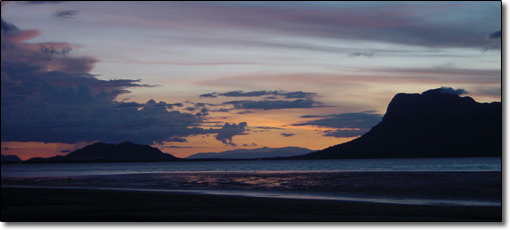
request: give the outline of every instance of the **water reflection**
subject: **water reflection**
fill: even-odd
[[[382,201],[386,199],[393,200],[450,200],[458,202],[490,202],[501,203],[501,172],[495,172],[223,172],[193,173],[184,173],[129,174],[121,175],[83,176],[66,177],[2,178],[2,186],[76,187],[89,188],[110,188],[162,190],[199,191],[211,193],[250,194],[276,194],[280,197],[301,196],[321,198],[346,198]]]
[[[32,164],[10,165],[2,165],[1,170],[1,177],[28,176],[66,176],[89,175],[101,175],[147,173],[190,172],[295,172],[334,171],[359,172],[420,171],[501,171],[501,158],[432,158],[430,159],[374,159],[352,160],[307,160],[267,161],[241,161],[169,162],[118,163],[87,163],[65,164]]]

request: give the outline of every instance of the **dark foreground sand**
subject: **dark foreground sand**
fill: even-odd
[[[1,190],[1,222],[7,222],[46,221],[50,222],[61,221],[71,221],[75,222],[94,221],[162,221],[166,222],[179,221],[350,221],[502,221],[502,207],[449,206],[385,204],[377,203],[337,201],[266,198],[190,194],[163,192],[118,191],[108,190],[74,189],[9,188],[3,188]]]

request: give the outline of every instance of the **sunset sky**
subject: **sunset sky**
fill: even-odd
[[[149,144],[175,156],[182,157],[201,152],[217,152],[241,148],[249,148],[297,146],[317,150],[348,141],[361,135],[380,122],[392,97],[398,93],[418,93],[440,87],[450,87],[463,96],[469,96],[480,102],[501,101],[501,2],[201,2],[2,2],[1,49],[1,152],[5,155],[17,155],[22,159],[63,155],[95,142],[117,143],[128,141],[140,144]]]

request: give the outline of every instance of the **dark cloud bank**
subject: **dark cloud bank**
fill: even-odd
[[[307,108],[320,107],[325,107],[322,103],[312,99],[317,96],[317,93],[305,92],[301,91],[289,92],[281,90],[276,90],[274,91],[251,91],[247,92],[241,91],[232,91],[224,93],[220,93],[214,92],[200,95],[200,98],[215,98],[219,96],[230,97],[259,97],[268,96],[263,100],[240,100],[223,102],[221,105],[232,105],[234,109],[244,109],[248,110],[255,109],[269,110],[278,109]]]
[[[114,99],[121,94],[129,93],[128,88],[137,87],[154,87],[146,84],[140,84],[140,80],[121,79],[115,80],[103,80],[89,73],[98,60],[91,57],[76,57],[72,55],[72,48],[68,43],[56,42],[30,44],[23,42],[40,34],[38,30],[21,30],[13,24],[2,19],[1,24],[1,140],[5,141],[71,143],[97,141],[116,143],[130,141],[145,144],[168,142],[184,142],[187,136],[202,134],[218,133],[216,139],[230,145],[235,145],[232,141],[233,136],[242,134],[247,126],[246,122],[231,125],[227,123],[222,129],[203,129],[197,127],[208,113],[204,105],[195,104],[196,113],[184,113],[177,111],[167,111],[175,106],[182,107],[182,103],[170,104],[162,101],[158,102],[151,100],[144,104],[133,102],[118,102]],[[70,16],[74,13],[64,12],[64,16]]]
[[[337,130],[333,131],[329,130],[324,132],[324,136],[341,137],[352,137],[359,136],[369,131],[371,127],[372,127],[379,123],[382,119],[382,115],[378,114],[374,114],[373,111],[367,111],[363,112],[355,113],[351,113],[333,114],[324,116],[310,115],[305,115],[300,118],[321,118],[296,124],[293,124],[293,126],[315,126],[325,128],[336,128]]]

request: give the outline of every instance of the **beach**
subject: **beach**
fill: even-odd
[[[460,206],[391,204],[364,202],[300,199],[269,198],[196,194],[170,192],[114,190],[36,188],[13,188],[1,187],[1,222],[58,222],[62,221],[75,222],[104,222],[146,221],[155,222],[188,222],[263,221],[283,221],[287,222],[300,221],[477,221],[502,221],[502,208],[491,206]]]

